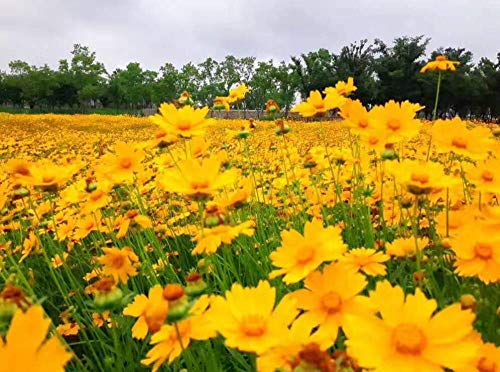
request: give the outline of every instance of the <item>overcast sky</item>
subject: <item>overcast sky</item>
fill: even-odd
[[[197,63],[208,57],[220,59],[229,54],[237,56],[255,56],[259,59],[288,60],[290,56],[324,47],[335,52],[352,41],[379,38],[388,42],[399,36],[424,34],[432,39],[428,52],[440,46],[464,47],[472,51],[477,61],[482,55],[494,59],[500,50],[500,0],[328,0],[321,1],[307,0],[63,0],[0,0],[0,70],[6,70],[9,61],[19,59],[38,65],[46,63],[56,68],[58,59],[69,58],[73,43],[88,45],[109,70],[124,66],[129,62],[139,62],[147,68],[156,69],[168,61],[178,66],[190,61]]]

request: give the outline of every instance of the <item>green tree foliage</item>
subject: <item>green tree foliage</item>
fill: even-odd
[[[390,45],[377,39],[373,42],[362,40],[343,47],[336,53],[323,48],[293,57],[288,61],[258,61],[253,57],[236,57],[228,54],[222,61],[209,58],[198,64],[190,63],[177,67],[167,62],[157,71],[146,70],[138,63],[132,63],[108,73],[94,51],[83,45],[75,44],[71,53],[71,58],[60,60],[58,68],[54,70],[46,65],[38,67],[23,61],[11,61],[8,72],[0,72],[0,105],[51,109],[64,108],[77,110],[97,105],[114,108],[138,109],[157,106],[163,102],[172,102],[184,91],[190,92],[198,105],[210,106],[215,97],[225,95],[238,84],[245,83],[252,89],[239,108],[263,110],[268,99],[274,99],[285,112],[289,111],[299,97],[306,98],[311,90],[323,91],[325,87],[334,85],[338,81],[353,77],[358,88],[351,97],[359,99],[366,105],[380,104],[392,99],[399,101],[408,100],[426,105],[425,114],[430,117],[433,106],[438,72],[419,73],[421,68],[428,60],[442,54],[453,60],[461,62],[456,72],[444,72],[442,78],[441,97],[437,116],[448,117],[458,114],[464,117],[475,117],[493,121],[500,117],[500,52],[495,62],[483,57],[476,65],[471,52],[461,48],[440,48],[426,55],[429,39],[422,36],[396,38]]]

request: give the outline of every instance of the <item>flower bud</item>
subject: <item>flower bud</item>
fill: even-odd
[[[186,279],[187,285],[185,289],[187,294],[190,296],[195,297],[200,295],[204,293],[207,287],[207,285],[200,273],[194,272],[193,272],[188,275]]]
[[[121,289],[116,286],[114,280],[109,278],[102,278],[97,282],[93,284],[94,296],[94,304],[97,309],[101,311],[111,310],[119,306],[123,297],[123,293]]]
[[[470,294],[465,294],[460,297],[461,308],[464,310],[469,309],[475,312],[476,308],[477,302],[474,296]]]
[[[169,303],[169,311],[167,317],[168,321],[175,322],[182,319],[187,315],[189,308],[188,299],[185,292],[184,288],[180,285],[176,284],[167,284],[164,288],[163,292],[163,296]]]

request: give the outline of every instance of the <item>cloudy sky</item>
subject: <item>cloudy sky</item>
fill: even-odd
[[[430,47],[450,46],[467,48],[474,53],[476,60],[482,55],[493,59],[500,50],[500,0],[308,0],[70,0],[0,0],[0,69],[5,70],[10,60],[20,59],[36,65],[46,63],[55,67],[59,59],[68,58],[74,42],[86,45],[97,52],[98,58],[109,70],[124,66],[129,62],[139,62],[147,68],[157,69],[167,61],[179,66],[189,61],[200,62],[209,56],[220,59],[229,54],[240,56],[252,55],[262,59],[287,59],[291,56],[323,47],[336,52],[344,45],[363,38],[380,38],[388,42],[399,36],[424,34],[432,39]]]

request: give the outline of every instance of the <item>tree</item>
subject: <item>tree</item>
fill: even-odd
[[[106,81],[106,70],[103,64],[97,61],[96,53],[91,51],[87,46],[83,46],[79,44],[75,44],[71,53],[72,55],[70,70],[73,76],[73,80],[78,92],[78,95],[80,102],[85,104],[95,102],[104,92],[104,85]]]
[[[423,58],[425,55],[426,48],[430,40],[424,36],[410,37],[405,36],[394,40],[393,46],[389,47],[381,40],[375,40],[376,47],[374,51],[378,56],[374,63],[374,67],[378,82],[378,92],[377,103],[384,103],[392,99],[399,101],[409,100],[413,102],[418,102],[422,94],[419,82],[420,70],[423,65]]]
[[[357,89],[352,96],[359,99],[366,104],[373,103],[376,99],[376,83],[374,78],[375,72],[374,64],[375,58],[375,45],[369,44],[367,38],[358,42],[352,43],[348,46],[343,47],[338,55],[334,55],[334,59],[335,81],[346,81],[349,77],[353,77],[356,85]]]
[[[307,54],[303,54],[299,57],[292,57],[292,68],[298,82],[298,88],[302,98],[306,98],[311,90],[317,90],[322,91],[327,87],[335,83],[335,58],[333,54],[326,49],[320,49],[315,52],[311,52]]]

